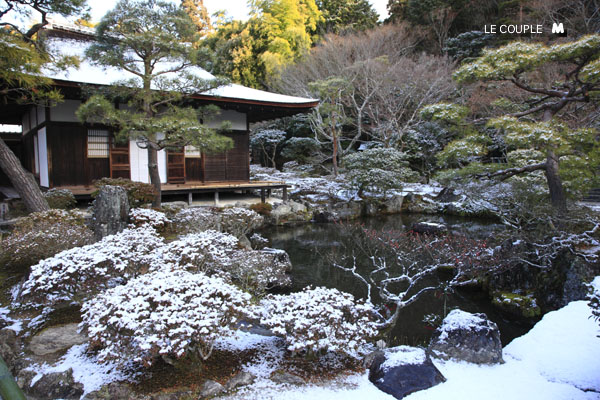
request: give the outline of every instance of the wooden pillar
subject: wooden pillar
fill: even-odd
[[[287,201],[288,200],[287,187],[287,186],[282,187],[283,191],[282,197],[283,201]]]
[[[214,196],[214,205],[217,206],[219,205],[219,192],[217,191],[215,191]]]
[[[261,197],[261,203],[265,203],[266,201],[265,193],[265,189],[263,188],[260,189]]]
[[[193,196],[192,192],[189,192],[188,195],[188,205],[191,206],[193,201]]]

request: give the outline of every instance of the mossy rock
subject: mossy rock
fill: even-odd
[[[514,315],[516,315],[527,318],[535,318],[541,316],[541,310],[532,294],[520,294],[509,292],[495,292],[492,299],[492,304],[502,310]]]

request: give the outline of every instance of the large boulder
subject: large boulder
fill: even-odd
[[[43,356],[54,353],[64,351],[75,345],[81,344],[86,342],[87,338],[85,335],[78,333],[78,324],[74,323],[48,328],[44,330],[32,338],[28,348],[29,351],[38,356]]]
[[[486,314],[473,314],[460,310],[452,310],[446,317],[441,325],[434,334],[427,351],[434,357],[444,359],[455,359],[480,364],[502,363],[502,346],[498,326],[487,318]]]
[[[428,234],[428,235],[445,233],[448,231],[448,227],[444,224],[431,222],[419,222],[412,225],[411,230],[416,233],[423,234]]]
[[[82,384],[74,381],[73,375],[73,370],[70,369],[64,372],[58,372],[47,374],[43,376],[33,384],[33,386],[27,391],[36,398],[45,399],[80,399],[84,392],[84,388]]]
[[[98,195],[94,201],[93,206],[93,211],[92,228],[94,231],[96,239],[99,240],[106,236],[118,233],[127,227],[128,223],[130,205],[128,199],[126,190],[121,187],[106,185],[101,188]]]
[[[88,393],[83,399],[84,400],[130,400],[135,398],[134,394],[131,389],[127,384],[116,382],[112,382],[93,392]]]
[[[288,201],[276,204],[270,214],[271,222],[277,225],[282,224],[294,222],[305,222],[310,219],[311,215],[308,211],[305,205],[297,202],[291,201]]]
[[[412,393],[432,387],[446,380],[423,349],[406,346],[400,346],[393,348],[387,349],[376,354],[370,363],[369,374],[369,380],[380,390],[393,396],[397,399],[402,399]]]

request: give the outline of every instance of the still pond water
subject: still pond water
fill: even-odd
[[[332,266],[331,256],[342,248],[341,241],[347,240],[348,232],[344,232],[344,224],[324,223],[312,223],[294,226],[272,227],[260,233],[270,240],[271,247],[284,250],[289,254],[293,267],[293,290],[300,290],[309,285],[330,287],[351,293],[356,297],[365,298],[367,292],[365,286],[349,273]],[[392,334],[392,344],[426,345],[434,329],[423,322],[425,315],[432,314],[443,315],[444,299],[448,310],[456,308],[471,312],[482,312],[499,325],[504,346],[513,339],[526,333],[532,326],[533,322],[518,319],[499,313],[492,305],[487,293],[457,291],[446,296],[439,292],[429,292],[412,304],[401,311],[399,321]],[[423,221],[443,223],[449,226],[450,231],[463,234],[472,239],[487,239],[504,228],[500,225],[482,220],[410,214],[412,215],[395,215],[369,218],[359,221],[367,227],[380,230],[396,230],[409,231],[413,223]]]

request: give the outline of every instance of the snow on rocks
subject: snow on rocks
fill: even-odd
[[[402,365],[413,364],[420,364],[426,361],[427,356],[425,350],[416,347],[404,346],[400,346],[388,349],[385,353],[386,358],[381,367],[385,370]]]
[[[236,324],[249,307],[250,295],[216,277],[209,277],[201,273],[192,274],[185,271],[169,270],[162,271],[155,271],[130,280],[127,284],[110,289],[85,303],[82,308],[83,316],[82,329],[86,329],[91,340],[91,347],[100,348],[98,355],[101,361],[110,360],[123,364],[129,361],[149,366],[160,356],[167,360],[181,358],[191,353],[205,360],[211,355],[215,339],[233,334]]]
[[[479,364],[486,363],[502,363],[502,348],[498,326],[483,314],[473,314],[460,310],[452,310],[443,321],[442,325],[435,332],[431,340],[428,350],[433,356],[443,359],[451,358]]]
[[[369,369],[369,380],[377,387],[384,392],[390,394],[396,398],[401,399],[414,392],[427,389],[445,381],[444,377],[426,354],[425,350],[418,348],[406,346],[397,346],[399,347],[387,349],[378,353],[375,357]]]

